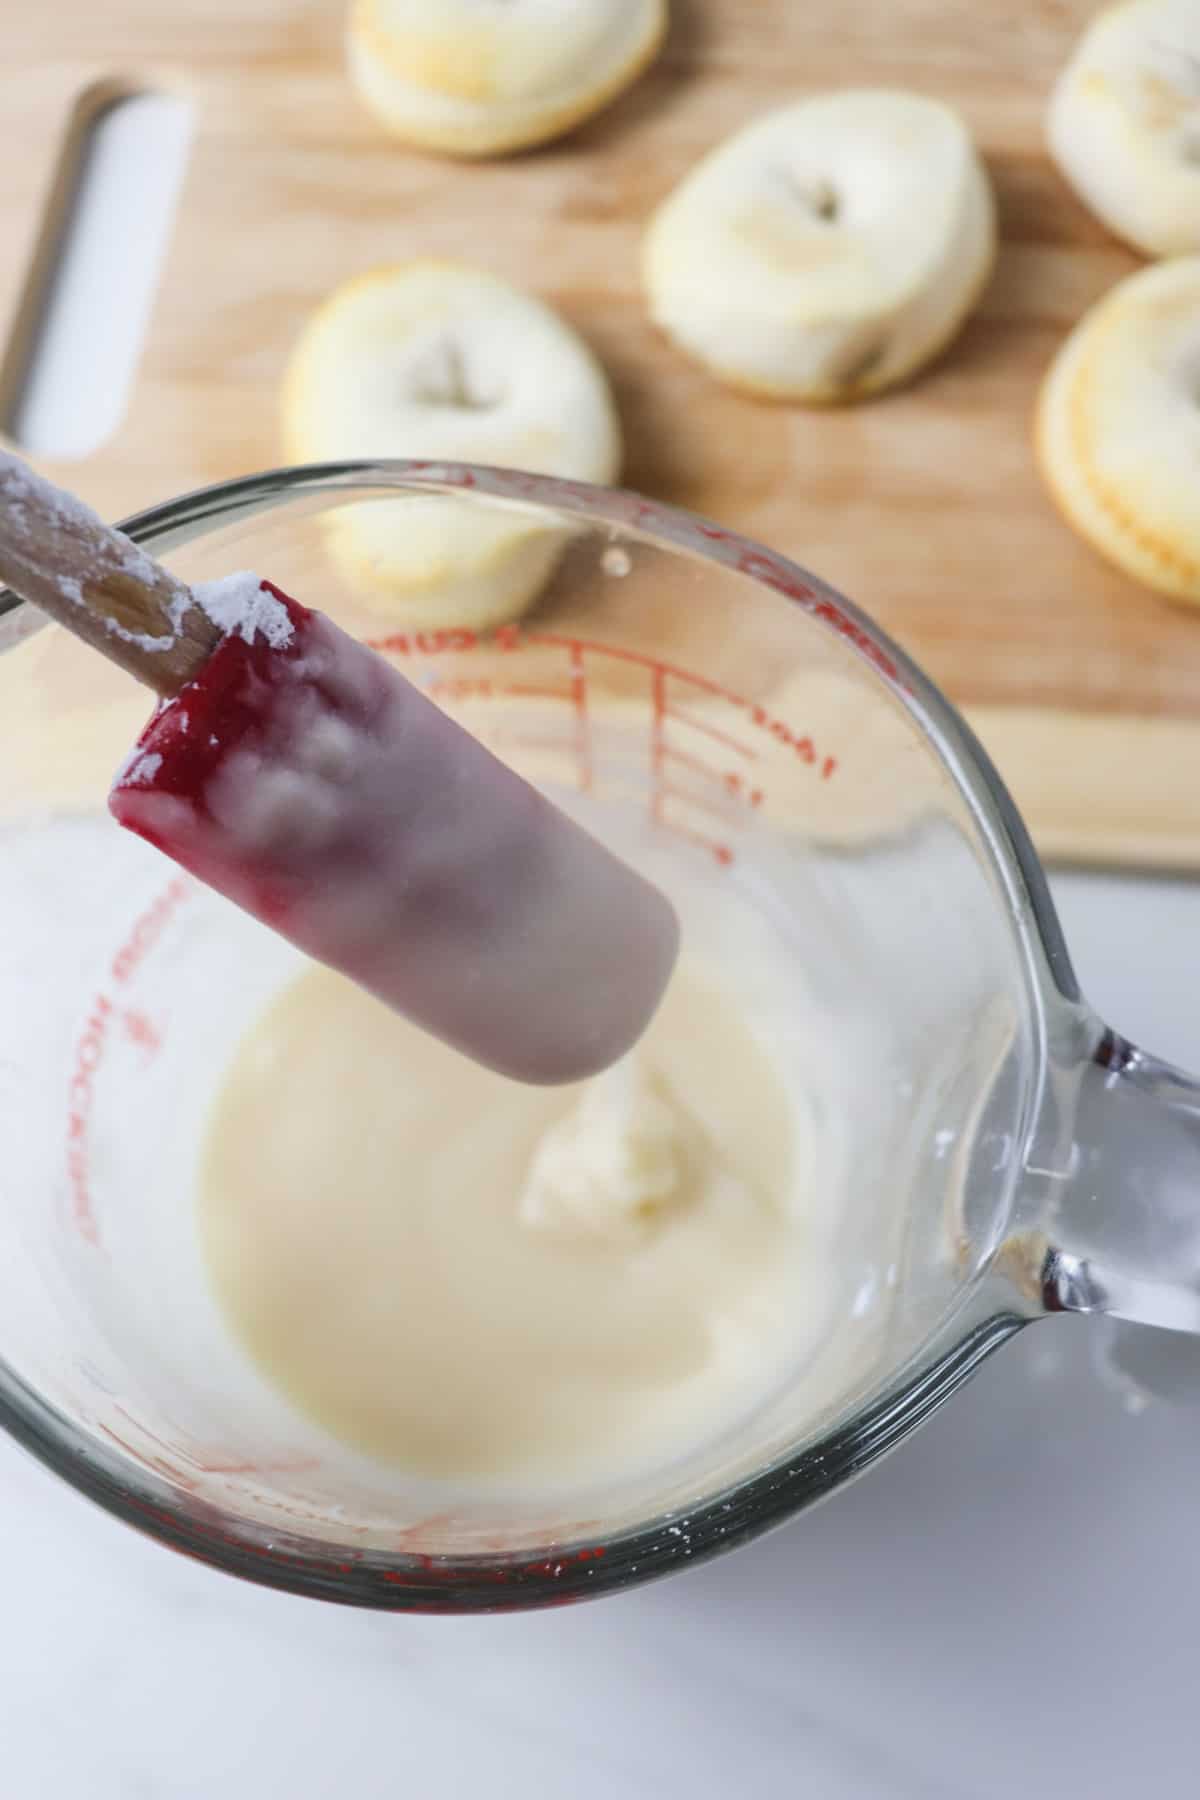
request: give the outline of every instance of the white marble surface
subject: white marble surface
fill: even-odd
[[[0,1792],[6,1800],[224,1800],[486,1796],[641,1800],[641,1796],[810,1796],[817,1800],[997,1800],[1015,1793],[1168,1799],[1196,1794],[1196,1622],[1200,1617],[1200,1411],[1153,1406],[1135,1415],[1095,1371],[1100,1325],[1067,1320],[1039,1327],[995,1357],[973,1385],[885,1464],[821,1509],[722,1561],[628,1595],[552,1614],[465,1620],[403,1619],[351,1613],[246,1587],[159,1549],[91,1508],[7,1444],[0,1445]],[[1119,1027],[1159,1052],[1200,1067],[1200,1019],[1191,969],[1200,956],[1200,887],[1072,876],[1056,886],[1083,982]]]

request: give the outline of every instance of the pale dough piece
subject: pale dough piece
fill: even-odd
[[[1200,256],[1159,263],[1124,280],[1084,316],[1058,352],[1041,390],[1036,419],[1037,454],[1043,475],[1066,519],[1104,556],[1137,580],[1175,599],[1200,604],[1200,510],[1196,505],[1200,454]]]
[[[991,189],[966,127],[954,111],[935,101],[906,92],[854,90],[808,98],[757,120],[706,156],[657,210],[645,237],[643,268],[652,316],[672,339],[724,381],[762,395],[820,403],[856,401],[903,380],[940,351],[957,332],[981,293],[994,258],[995,228]]]
[[[373,272],[338,288],[311,319],[292,355],[282,396],[285,455],[293,462],[404,458],[504,466],[601,483],[615,479],[622,454],[618,420],[606,377],[588,347],[549,307],[483,271],[441,262],[419,261]],[[367,611],[401,625],[486,628],[519,615],[536,599],[556,563],[565,535],[538,514],[449,496],[411,494],[358,502],[328,516],[330,542],[340,571]]]
[[[643,71],[659,50],[667,25],[667,0],[356,0],[349,19],[348,54],[350,71],[361,98],[388,131],[414,145],[463,157],[499,154],[537,144],[560,135],[607,104]]]
[[[1086,205],[1117,235],[1152,257],[1200,253],[1200,0],[1132,0],[1101,12],[1088,27],[1054,88],[1047,120],[1049,146],[1058,165]]]

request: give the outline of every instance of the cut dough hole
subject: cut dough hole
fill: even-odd
[[[840,204],[837,194],[829,184],[821,182],[814,185],[806,196],[809,204],[816,217],[823,221],[830,222],[836,221],[840,212]]]
[[[409,389],[410,396],[430,406],[465,411],[490,411],[498,405],[501,397],[498,392],[487,392],[479,381],[473,382],[461,347],[451,339],[441,339],[417,364]]]
[[[838,221],[842,210],[840,197],[833,184],[824,177],[800,174],[785,167],[779,171],[783,183],[791,196],[798,200],[811,215],[819,221],[832,224]]]

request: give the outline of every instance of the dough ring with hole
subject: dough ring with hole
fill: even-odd
[[[606,376],[588,348],[550,308],[489,274],[459,265],[420,261],[368,274],[339,288],[312,317],[293,354],[284,384],[283,431],[286,456],[294,462],[387,458],[471,462],[602,483],[614,480],[620,463],[620,431]],[[329,517],[330,544],[340,568],[367,609],[398,624],[485,628],[515,617],[531,605],[552,571],[565,536],[530,515],[445,495],[362,501]]]
[[[444,153],[473,156],[504,153],[546,141],[561,134],[608,103],[647,67],[661,44],[667,21],[667,0],[356,0],[349,19],[348,50],[350,72],[362,99],[387,130],[410,143]]]
[[[1200,462],[1200,256],[1159,263],[1124,280],[1084,316],[1059,351],[1041,389],[1036,422],[1037,455],[1045,479],[1067,520],[1102,554],[1139,581],[1174,598],[1200,604],[1200,508],[1197,503]]]
[[[1200,253],[1200,0],[1134,0],[1101,13],[1086,31],[1055,87],[1048,114],[1048,141],[1055,160],[1080,197],[1115,234],[1151,256]]]
[[[678,345],[732,385],[768,396],[822,403],[854,401],[899,382],[936,354],[955,334],[977,299],[993,263],[995,232],[991,189],[963,122],[941,103],[903,92],[858,90],[805,99],[754,122],[708,155],[657,210],[644,244],[644,277],[654,319]]]

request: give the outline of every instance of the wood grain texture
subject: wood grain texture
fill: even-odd
[[[7,251],[0,263],[0,319],[14,317],[67,122],[82,93],[108,80],[188,91],[198,106],[199,136],[133,402],[118,439],[90,464],[51,471],[114,516],[196,485],[278,462],[277,390],[289,349],[309,311],[340,281],[375,265],[426,253],[463,257],[536,289],[578,327],[603,357],[615,384],[627,442],[627,484],[725,521],[797,557],[870,610],[972,715],[1046,847],[1058,855],[1200,868],[1200,809],[1188,763],[1200,753],[1200,617],[1168,605],[1105,566],[1061,523],[1039,482],[1029,444],[1036,386],[1059,340],[1087,306],[1137,263],[1075,202],[1044,154],[1042,124],[1048,88],[1093,7],[1088,0],[674,0],[669,42],[654,69],[609,110],[561,142],[528,154],[474,167],[422,156],[388,141],[356,102],[343,70],[343,0],[44,0],[38,8],[11,8],[0,88],[0,209]],[[661,341],[647,320],[637,274],[643,220],[703,151],[766,108],[824,87],[902,84],[957,103],[977,135],[997,190],[1003,247],[979,312],[947,356],[909,388],[860,409],[832,414],[748,400],[723,390]]]
[[[163,699],[170,698],[198,674],[220,640],[220,631],[202,609],[187,585],[62,492],[30,477],[28,469],[0,460],[0,580]]]

